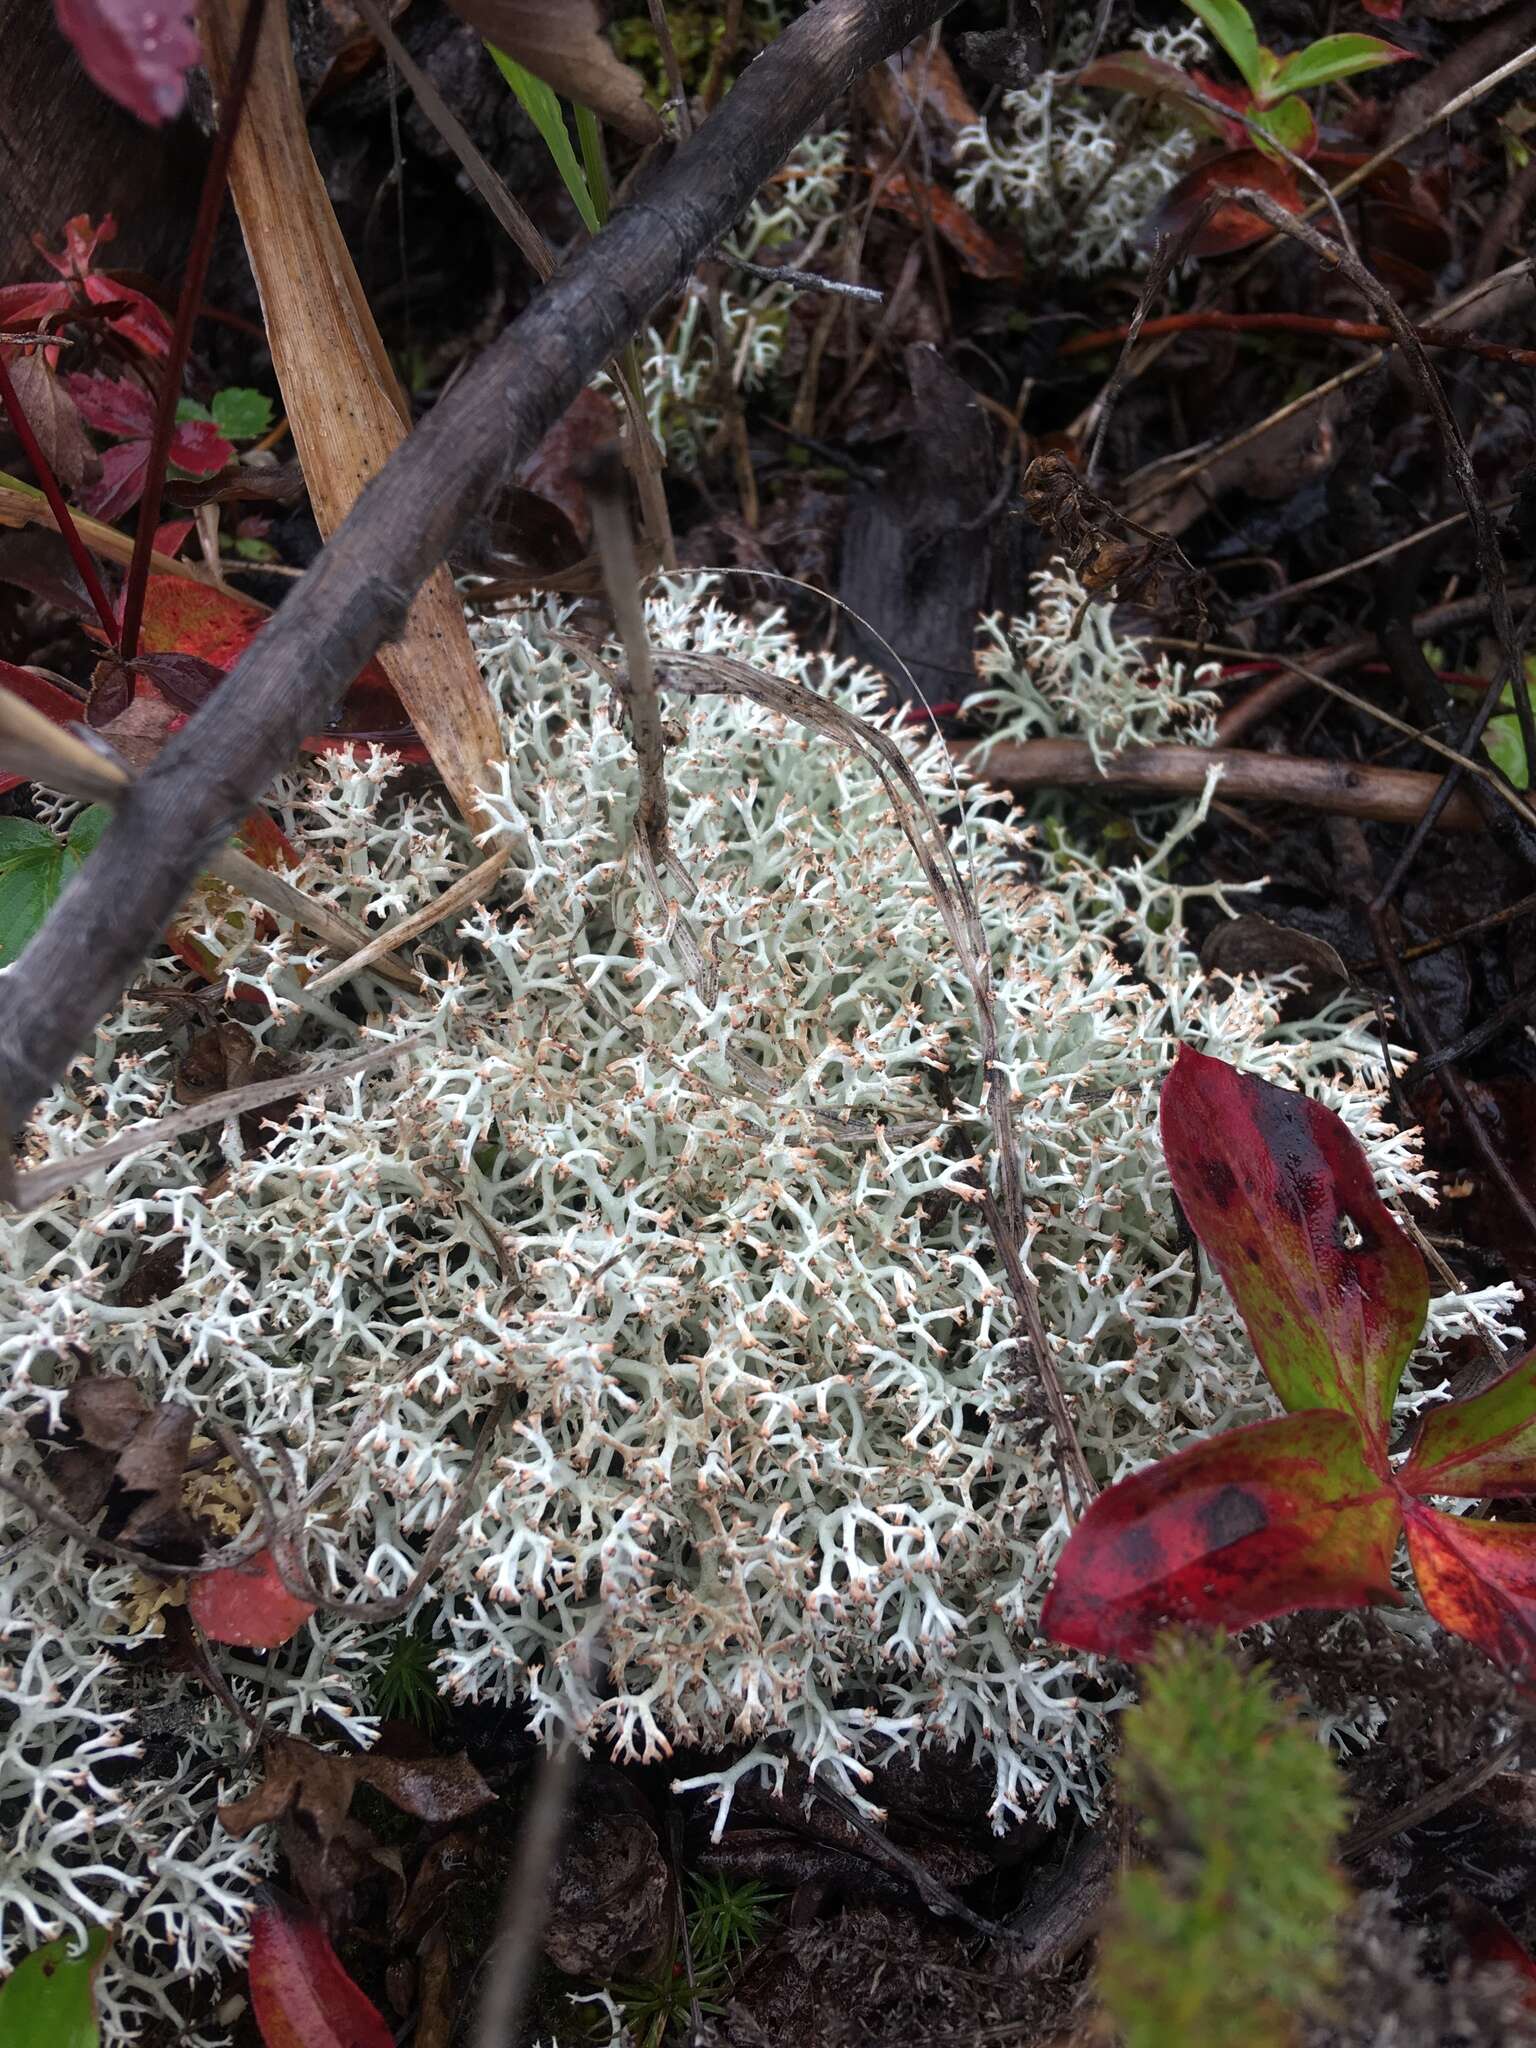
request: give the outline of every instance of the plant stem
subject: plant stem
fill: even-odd
[[[85,546],[52,469],[21,406],[4,360],[0,353],[0,401],[33,470],[110,643],[116,645],[118,634],[116,616],[94,561]]]
[[[153,548],[182,382],[227,182],[230,155],[243,108],[265,11],[266,0],[248,0],[226,101],[222,109],[204,177],[200,203],[168,354],[163,365],[147,464],[145,489],[138,515],[133,552],[124,594],[119,652],[126,662],[136,655]]]

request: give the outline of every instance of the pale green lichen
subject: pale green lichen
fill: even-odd
[[[1087,1663],[1039,1638],[1039,1602],[1066,1527],[1054,1462],[1016,1418],[1026,1387],[1007,1293],[972,1187],[989,1147],[971,990],[886,794],[865,762],[753,703],[668,700],[672,842],[697,886],[687,910],[719,978],[708,996],[633,858],[638,771],[609,683],[570,649],[566,613],[535,605],[478,621],[473,631],[503,718],[509,765],[491,801],[512,862],[486,902],[432,933],[415,995],[363,977],[325,999],[304,992],[305,943],[206,905],[198,927],[257,1037],[304,1059],[389,1040],[421,1042],[395,1066],[304,1102],[270,1151],[245,1155],[237,1127],[138,1154],[8,1226],[0,1238],[0,1461],[24,1483],[81,1358],[236,1428],[281,1504],[340,1464],[312,1522],[312,1566],[335,1588],[402,1589],[498,1401],[510,1403],[444,1565],[424,1600],[448,1697],[530,1700],[536,1725],[654,1760],[678,1745],[772,1744],[743,1769],[794,1754],[853,1792],[872,1761],[954,1744],[992,1773],[997,1822],[1093,1808],[1106,1766],[1110,1699]],[[1375,1025],[1340,1012],[1284,1025],[1268,992],[1202,978],[1182,936],[1187,901],[1155,851],[1113,872],[1030,829],[981,790],[958,799],[943,745],[896,726],[926,793],[950,818],[989,942],[1043,1309],[1086,1457],[1102,1480],[1272,1405],[1231,1305],[1213,1288],[1193,1315],[1156,1130],[1157,1091],[1182,1037],[1320,1096],[1347,1118],[1389,1192],[1425,1185],[1411,1145],[1384,1120]],[[166,1983],[236,1956],[262,1848],[226,1838],[211,1817],[239,1732],[188,1680],[157,1679],[174,1724],[153,1764],[101,1770],[139,1726],[147,1689],[100,1647],[132,1581],[3,1506],[0,1615],[0,1943],[11,1958],[51,1931],[128,1916],[106,1969],[110,2043],[170,2003]],[[275,794],[313,890],[358,914],[415,910],[478,856],[438,795],[413,793],[379,757],[317,760]],[[34,1161],[78,1150],[171,1103],[179,1052],[165,1008],[131,999],[41,1109],[28,1143]],[[270,1661],[271,1713],[280,1728],[365,1744],[392,1626],[321,1615]],[[744,620],[679,584],[649,605],[658,644],[736,656],[880,717],[874,680],[806,654],[779,622]],[[1106,649],[1139,677],[1145,665],[1094,610],[1052,682],[1053,717],[1100,724]],[[1040,674],[1039,635],[1068,629],[1077,600],[1058,582],[1021,635],[990,629],[992,678],[1023,707]],[[1430,1348],[1505,1305],[1498,1291],[1436,1304]],[[180,1253],[179,1284],[137,1307],[122,1284],[165,1246]],[[1150,696],[1177,732],[1204,710],[1172,674]],[[225,1673],[257,1703],[248,1660],[226,1654]],[[769,1098],[742,1082],[742,1056],[772,1077]]]
[[[956,144],[956,196],[970,209],[1006,221],[1022,238],[1034,259],[1076,277],[1143,263],[1152,246],[1151,223],[1157,207],[1188,169],[1197,147],[1195,135],[1143,98],[1077,86],[1070,67],[1087,55],[1093,30],[1087,18],[1065,36],[1056,72],[1047,72],[1003,96],[999,111],[963,130]],[[1130,46],[1182,69],[1206,61],[1210,48],[1195,25],[1132,32]]]

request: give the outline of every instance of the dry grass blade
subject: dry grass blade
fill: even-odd
[[[15,1177],[4,1197],[17,1210],[36,1208],[87,1176],[157,1144],[167,1143],[182,1135],[318,1089],[325,1089],[394,1061],[417,1048],[419,1040],[400,1040],[327,1068],[289,1073],[276,1080],[247,1084],[135,1126],[101,1146],[56,1160]]]
[[[269,346],[318,525],[326,536],[338,527],[364,488],[407,435],[408,411],[356,274],[310,146],[284,8],[268,10],[244,121],[234,147],[231,182],[265,317]],[[461,604],[446,566],[425,581],[398,637],[379,657],[455,802],[476,830],[487,826],[478,791],[503,756],[499,728],[471,646]],[[208,0],[201,17],[207,59],[217,91],[225,90],[243,11],[239,0]],[[402,505],[400,517],[415,518],[414,507]]]
[[[36,526],[57,534],[59,525],[43,494],[11,482],[0,482],[0,527]],[[213,587],[255,613],[265,613],[268,608],[256,599],[223,583],[203,566],[153,550],[150,559],[151,572]],[[74,524],[94,555],[127,567],[133,555],[134,538],[74,508]]]
[[[319,995],[366,968],[371,967],[441,921],[482,897],[507,864],[512,850],[508,845],[491,856],[418,910],[369,938],[366,944],[308,984],[309,993]]]

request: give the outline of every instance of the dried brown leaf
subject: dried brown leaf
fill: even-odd
[[[636,143],[658,141],[663,131],[658,116],[646,101],[640,76],[616,57],[603,34],[603,21],[595,0],[449,0],[455,11],[487,40],[563,95],[588,107]]]
[[[101,464],[87,435],[76,404],[41,352],[17,355],[8,366],[19,405],[56,477],[69,497],[75,497],[85,483],[101,475]]]
[[[230,1834],[241,1837],[264,1825],[276,1825],[294,1879],[314,1912],[333,1930],[350,1915],[353,1894],[365,1880],[388,1873],[397,1891],[396,1910],[405,1893],[398,1853],[384,1849],[368,1828],[349,1815],[357,1783],[367,1783],[402,1810],[431,1823],[464,1819],[493,1801],[495,1796],[463,1755],[412,1760],[366,1755],[330,1756],[300,1738],[277,1736],[264,1747],[264,1779],[249,1795],[219,1808],[219,1819]]]

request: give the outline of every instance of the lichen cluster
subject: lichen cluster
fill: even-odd
[[[720,352],[708,308],[709,283],[696,278],[688,287],[668,329],[648,327],[641,342],[646,406],[652,429],[674,465],[685,472],[696,468],[722,421]],[[760,264],[785,260],[813,268],[828,233],[836,223],[848,169],[846,131],[835,130],[802,138],[773,182],[758,194],[729,241],[730,250]],[[741,270],[730,271],[718,290],[720,333],[727,347],[726,380],[734,393],[758,391],[776,374],[783,359],[793,290]]]
[[[265,1148],[246,1151],[237,1126],[141,1152],[8,1226],[0,1237],[0,1470],[39,1490],[38,1448],[83,1360],[235,1429],[281,1507],[327,1479],[310,1519],[311,1570],[354,1598],[404,1588],[497,1403],[505,1410],[443,1568],[417,1608],[449,1697],[530,1700],[537,1725],[653,1760],[680,1742],[791,1751],[854,1791],[869,1760],[955,1744],[994,1774],[997,1822],[1094,1806],[1114,1701],[1086,1663],[1037,1637],[1040,1596],[1066,1527],[1054,1461],[1028,1424],[1030,1381],[975,1189],[989,1150],[972,994],[886,795],[865,762],[753,703],[668,700],[671,839],[695,891],[688,904],[656,902],[633,854],[638,770],[610,679],[574,649],[565,613],[534,606],[474,626],[509,748],[491,837],[512,859],[486,902],[433,932],[415,995],[363,976],[326,998],[307,993],[304,941],[206,900],[195,925],[224,970],[233,1016],[268,1046],[308,1062],[391,1040],[418,1042],[395,1066],[304,1101]],[[987,933],[1044,1314],[1089,1462],[1103,1480],[1271,1405],[1231,1306],[1210,1286],[1193,1314],[1156,1133],[1156,1095],[1180,1037],[1316,1093],[1346,1117],[1390,1191],[1424,1185],[1411,1145],[1383,1120],[1375,1026],[1340,1014],[1284,1025],[1263,989],[1202,979],[1183,939],[1185,902],[1155,846],[1110,872],[975,789],[960,799],[941,743],[896,726],[931,803],[946,812]],[[192,1679],[126,1665],[136,1574],[97,1562],[8,1502],[0,1526],[0,1944],[12,1957],[52,1930],[127,1917],[106,1972],[109,2042],[173,2000],[169,1982],[237,1954],[262,1847],[229,1841],[212,1819],[242,1732]],[[312,890],[362,916],[414,911],[480,856],[446,808],[377,755],[316,760],[275,795]],[[181,1036],[174,1009],[132,998],[39,1113],[29,1145],[37,1160],[81,1149],[172,1103]],[[394,1629],[323,1613],[269,1662],[270,1714],[282,1731],[367,1744],[374,1682]],[[1025,710],[1043,636],[1055,635],[1054,716],[1106,730],[1106,649],[1147,736],[1145,665],[1090,608],[1078,661],[1065,642],[1082,594],[1058,579],[1021,630],[991,629],[992,680]],[[658,644],[736,656],[880,717],[874,681],[805,654],[786,630],[674,585],[649,605]],[[1438,1302],[1431,1351],[1500,1300]],[[1151,695],[1179,731],[1203,706],[1167,674]],[[261,1695],[250,1659],[226,1652],[225,1675],[254,1708]],[[684,913],[714,970],[700,985],[680,938]]]
[[[1141,97],[1076,86],[1069,66],[1082,60],[1092,39],[1087,22],[1064,40],[1057,72],[1049,72],[1004,95],[999,112],[963,130],[956,143],[957,196],[969,209],[1003,218],[1021,235],[1036,262],[1057,264],[1065,275],[1082,277],[1144,262],[1152,244],[1150,222],[1159,204],[1187,169],[1196,147],[1195,137]],[[1210,50],[1199,30],[1193,26],[1133,31],[1128,44],[1180,69],[1205,61]]]

